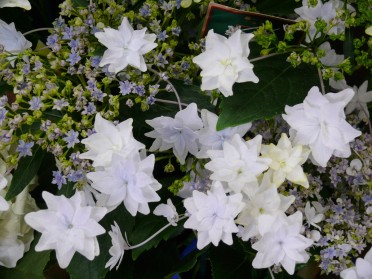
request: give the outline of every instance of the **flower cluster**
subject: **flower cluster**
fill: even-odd
[[[143,278],[169,278],[183,272],[196,278],[209,262],[214,275],[228,268],[232,278],[249,277],[249,269],[260,269],[258,277],[300,275],[298,269],[312,261],[318,273],[339,275],[345,279],[371,278],[372,150],[372,127],[370,117],[372,95],[368,83],[371,61],[371,20],[366,12],[369,1],[305,0],[295,6],[284,4],[276,13],[260,2],[194,0],[82,1],[65,0],[59,7],[59,12],[51,27],[18,31],[18,22],[0,21],[0,265],[0,274],[4,268],[24,269],[30,259],[36,259],[34,271],[40,278],[57,264],[74,278],[115,277],[113,267],[119,272],[144,274]],[[28,10],[36,4],[34,0],[0,1],[0,11],[17,7]],[[243,260],[238,267],[226,264],[225,253]],[[201,38],[197,26],[205,19],[205,38]],[[295,21],[246,11],[287,16]],[[89,272],[80,271],[79,265],[87,266]],[[147,272],[147,265],[161,267]],[[159,250],[165,257],[154,257]]]

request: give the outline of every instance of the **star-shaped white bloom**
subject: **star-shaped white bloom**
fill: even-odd
[[[167,204],[161,204],[156,207],[153,212],[155,215],[159,216],[163,216],[167,218],[168,222],[172,224],[174,226],[176,226],[179,218],[179,216],[176,209],[171,200],[172,199],[167,199]]]
[[[369,117],[370,117],[369,110],[367,104],[372,101],[372,90],[367,92],[368,88],[368,80],[366,80],[359,88],[355,86],[353,88],[355,94],[351,101],[349,103],[346,108],[346,114],[349,114],[355,110],[359,110],[359,117],[368,121]]]
[[[246,242],[249,238],[256,237],[260,237],[258,227],[265,225],[270,226],[271,222],[266,222],[268,218],[261,218],[265,216],[270,217],[274,220],[278,214],[283,214],[295,200],[294,196],[284,196],[278,193],[276,185],[271,183],[269,175],[265,174],[257,192],[248,198],[244,199],[246,205],[238,217],[236,223],[245,226],[240,236]]]
[[[304,213],[305,211],[305,217],[309,226],[311,225],[315,227],[320,230],[321,230],[320,226],[316,224],[324,220],[324,214],[319,212],[318,211],[318,215],[315,207],[311,207],[310,202],[307,202],[305,208]]]
[[[0,0],[0,8],[7,7],[19,7],[28,10],[32,9],[31,8],[30,2],[27,0]]]
[[[104,170],[100,170],[88,173],[86,177],[92,181],[91,186],[106,196],[105,197],[104,204],[99,204],[105,206],[112,210],[116,208],[122,201],[127,210],[134,216],[139,212],[145,214],[149,214],[150,210],[148,204],[150,202],[160,201],[160,196],[155,192],[161,188],[161,184],[154,178],[152,174],[155,162],[155,158],[153,154],[141,160],[139,153],[133,153],[132,156],[125,158],[121,156],[114,154],[112,158],[112,163],[104,168]]]
[[[362,169],[363,165],[362,161],[358,159],[354,159],[350,162],[350,166],[346,169],[346,174],[350,176],[356,176],[361,169]]]
[[[223,147],[223,143],[230,140],[236,134],[240,135],[241,137],[244,136],[251,127],[251,123],[247,123],[239,126],[226,128],[220,131],[217,131],[216,128],[218,117],[217,115],[205,109],[201,110],[201,116],[203,123],[204,127],[197,132],[200,145],[200,150],[195,157],[200,158],[208,158],[207,151],[210,150],[221,150]]]
[[[5,22],[1,20],[0,21],[0,45],[3,45],[5,51],[15,55],[31,47],[32,45],[23,35],[22,33],[16,30],[14,23],[10,23],[9,25]],[[9,60],[13,60],[14,56],[13,56],[6,58]],[[11,61],[11,65],[13,66],[15,61]]]
[[[108,70],[111,72],[117,73],[130,65],[144,72],[148,69],[147,68],[143,55],[149,52],[157,46],[157,43],[154,43],[156,36],[155,34],[146,34],[146,28],[139,30],[134,30],[126,17],[124,17],[121,24],[117,30],[110,28],[104,28],[104,32],[96,32],[95,35],[102,44],[107,47],[101,60],[99,66],[104,66],[109,64]]]
[[[255,36],[252,34],[245,34],[239,29],[228,38],[221,35],[217,34],[212,30],[209,31],[206,37],[206,48],[204,52],[193,58],[193,62],[197,64],[202,69],[201,73],[202,81],[201,90],[208,90],[219,89],[224,96],[227,97],[233,95],[232,87],[235,82],[240,83],[250,81],[257,83],[259,80],[253,71],[253,65],[249,62],[248,57],[250,50],[248,45],[249,41]]]
[[[336,54],[335,50],[331,48],[330,44],[329,42],[325,42],[318,47],[321,50],[325,51],[325,55],[324,56],[319,58],[319,59],[323,65],[330,67],[338,66],[338,65],[342,63],[344,59],[344,55],[340,55]]]
[[[313,241],[300,234],[302,226],[302,213],[298,211],[290,216],[278,215],[277,219],[271,225],[269,230],[260,232],[263,236],[257,242],[252,245],[253,249],[257,250],[257,254],[252,263],[253,268],[268,268],[273,265],[281,264],[286,271],[290,274],[294,274],[295,267],[296,263],[306,263],[310,258],[305,249],[312,245]]]
[[[183,227],[193,229],[198,231],[197,242],[197,248],[202,249],[212,242],[216,247],[221,240],[225,243],[229,245],[233,244],[232,234],[239,231],[234,221],[234,219],[244,207],[244,203],[242,201],[242,194],[239,193],[227,196],[226,195],[220,182],[215,182],[212,186],[210,191],[206,194],[195,190],[192,197],[184,200],[184,205],[190,216]]]
[[[105,268],[110,267],[110,271],[111,270],[116,266],[116,270],[118,269],[124,256],[125,250],[130,247],[124,239],[121,232],[120,228],[114,220],[114,225],[111,225],[111,231],[109,231],[109,234],[111,238],[112,245],[109,250],[109,255],[110,253],[111,257],[107,263],[106,262]]]
[[[225,141],[223,145],[223,150],[211,150],[207,152],[208,155],[212,160],[205,165],[205,168],[213,172],[210,178],[217,181],[227,182],[228,186],[227,192],[233,192],[238,193],[243,192],[249,196],[257,191],[258,183],[257,177],[267,169],[272,159],[259,157],[262,137],[259,135],[253,139],[245,142],[238,134],[235,134],[230,142]]]
[[[111,122],[105,119],[97,112],[95,119],[94,127],[95,133],[86,138],[81,141],[85,145],[88,151],[79,155],[80,158],[93,160],[93,167],[102,166],[106,166],[110,164],[112,159],[112,154],[118,154],[124,157],[128,156],[132,153],[145,148],[143,144],[134,139],[132,131],[132,124],[133,120],[130,118],[120,123],[116,126]]]
[[[155,139],[149,151],[156,151],[154,150],[164,151],[172,148],[174,154],[180,162],[181,164],[185,164],[185,159],[188,153],[196,155],[198,151],[198,136],[196,131],[203,127],[202,121],[197,113],[197,106],[195,103],[191,103],[184,109],[178,112],[177,113],[174,118],[161,116],[150,120],[146,120],[147,125],[148,124],[155,129],[154,130],[145,134],[147,136]]]
[[[301,166],[307,159],[310,152],[307,148],[301,145],[295,145],[293,148],[291,142],[285,133],[282,133],[277,145],[272,144],[268,145],[262,145],[261,150],[262,157],[269,158],[272,160],[269,166],[270,167],[269,172],[271,174],[273,183],[278,187],[287,179],[292,182],[303,186],[307,188],[309,185],[307,178]]]
[[[345,117],[344,108],[354,95],[353,89],[346,89],[338,93],[330,93],[323,95],[320,92],[318,87],[312,87],[309,92],[303,103],[296,105],[292,107],[286,106],[285,109],[286,114],[282,115],[284,119],[291,127],[290,131],[291,137],[295,145],[297,144],[308,145],[312,151],[310,157],[314,164],[325,167],[328,161],[332,155],[345,158],[350,156],[351,152],[349,143],[357,137],[361,135],[361,132],[353,128],[350,124],[346,122]]]
[[[42,194],[48,208],[40,211],[29,213],[25,216],[26,223],[42,234],[38,243],[35,247],[35,251],[42,251],[52,249],[56,250],[56,254],[58,262],[61,268],[66,268],[69,264],[75,252],[79,252],[89,260],[93,260],[95,256],[99,255],[99,248],[97,236],[105,233],[105,229],[97,222],[103,218],[107,211],[105,207],[98,207],[86,206],[84,195],[78,191],[69,199],[64,196],[55,196],[45,191]]]
[[[355,265],[355,266],[342,271],[340,274],[341,278],[346,279],[368,279],[372,278],[372,247],[367,253],[364,258],[357,258]]]

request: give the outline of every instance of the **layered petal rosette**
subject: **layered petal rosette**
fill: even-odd
[[[83,255],[89,260],[93,260],[95,256],[99,255],[100,251],[98,243],[97,236],[105,233],[105,229],[97,222],[103,218],[107,211],[105,207],[98,207],[86,206],[84,195],[78,191],[69,199],[64,196],[55,196],[45,191],[42,194],[48,208],[40,211],[29,213],[24,217],[27,224],[42,234],[38,243],[35,247],[35,251],[41,251],[55,249],[58,262],[61,268],[66,268],[72,259],[73,255],[77,252]]]
[[[110,164],[112,159],[113,154],[118,154],[123,157],[127,157],[133,152],[139,152],[137,151],[146,147],[143,144],[134,139],[132,131],[132,127],[133,119],[128,119],[115,126],[112,122],[105,120],[98,112],[96,115],[94,126],[95,133],[86,138],[81,141],[85,145],[88,150],[87,152],[80,154],[80,158],[93,160],[93,167],[102,166],[106,166]]]
[[[249,42],[254,36],[253,34],[245,34],[239,29],[228,38],[221,35],[217,34],[212,30],[209,31],[206,37],[206,48],[204,52],[194,58],[193,62],[197,64],[202,69],[201,73],[202,81],[201,90],[209,90],[218,89],[226,97],[233,95],[232,87],[235,82],[241,83],[251,81],[257,83],[259,80],[253,71],[253,66],[248,59],[250,51],[248,44]]]
[[[161,116],[150,120],[146,120],[147,125],[148,124],[155,129],[154,130],[145,134],[148,137],[155,138],[155,140],[150,148],[150,152],[155,150],[164,151],[172,148],[174,154],[180,162],[180,163],[184,165],[187,154],[189,153],[196,155],[198,151],[198,140],[197,131],[203,127],[202,121],[197,113],[197,105],[194,103],[190,103],[187,107],[176,114],[174,118]]]
[[[302,213],[298,211],[296,213],[288,217],[283,214],[278,216],[278,217],[269,227],[265,224],[265,229],[259,229],[261,234],[263,235],[261,239],[252,245],[253,249],[257,250],[257,254],[252,263],[253,268],[268,268],[274,264],[278,265],[279,263],[290,275],[294,274],[296,263],[305,263],[309,260],[310,256],[305,250],[313,244],[313,241],[301,235],[302,221]]]
[[[226,195],[220,182],[215,182],[207,193],[207,194],[194,190],[192,197],[185,199],[184,206],[190,215],[189,219],[185,222],[184,227],[197,230],[198,234],[197,248],[202,249],[212,242],[216,247],[221,240],[225,243],[229,245],[233,244],[232,233],[238,232],[238,228],[235,223],[234,219],[244,207],[242,200],[243,195],[239,193],[227,196]]]
[[[288,106],[285,107],[286,114],[283,114],[283,118],[291,127],[290,132],[294,144],[308,145],[311,150],[310,157],[314,164],[325,167],[328,161],[332,155],[345,158],[349,157],[351,153],[349,143],[357,137],[361,135],[361,132],[352,127],[345,119],[344,108],[354,96],[354,91],[351,89],[346,89],[337,93],[330,93],[323,95],[320,92],[318,87],[312,87],[309,92],[303,103],[292,107]]]
[[[213,172],[210,178],[217,181],[226,182],[228,186],[225,192],[233,192],[238,193],[242,192],[249,196],[253,194],[257,191],[259,183],[257,179],[268,167],[272,160],[268,158],[263,158],[259,156],[261,147],[262,136],[259,135],[249,141],[245,141],[237,134],[235,134],[230,142],[224,142],[222,150],[211,150],[207,152],[211,159],[212,160],[205,165],[205,168]]]
[[[160,201],[160,196],[155,192],[161,188],[161,184],[152,176],[155,160],[155,156],[153,154],[141,160],[139,153],[134,153],[129,157],[125,158],[118,155],[114,155],[111,164],[102,170],[88,173],[86,177],[92,181],[91,186],[95,189],[105,195],[99,200],[100,204],[112,209],[116,208],[122,202],[127,209],[134,217],[138,212],[149,215],[150,211],[148,204],[150,202]]]
[[[101,60],[99,66],[104,66],[108,64],[108,71],[116,73],[126,68],[129,65],[134,67],[144,72],[148,69],[147,68],[143,55],[149,52],[157,46],[157,43],[154,43],[156,36],[155,34],[146,34],[146,28],[139,30],[134,30],[126,17],[124,17],[121,24],[117,30],[110,28],[104,28],[104,32],[96,32],[95,35],[102,44],[107,47]]]

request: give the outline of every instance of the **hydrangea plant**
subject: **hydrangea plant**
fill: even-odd
[[[372,242],[372,128],[370,116],[372,92],[368,87],[371,83],[371,33],[372,19],[369,0],[285,0],[233,1],[223,0],[157,1],[65,0],[48,7],[40,1],[0,1],[0,278],[52,278],[57,272],[70,278],[316,278],[328,278],[363,279],[372,278],[371,246]],[[231,14],[219,18],[212,11],[213,7]],[[246,23],[237,24],[242,14]]]

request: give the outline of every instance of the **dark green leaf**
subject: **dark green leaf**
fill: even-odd
[[[71,0],[73,8],[74,8],[87,7],[89,3],[89,0]]]
[[[62,186],[59,190],[57,194],[59,195],[63,195],[68,198],[72,197],[73,196],[75,192],[74,187],[74,183],[69,181],[67,184]]]
[[[347,28],[346,30],[345,28],[345,32],[344,49],[345,60],[348,57],[353,65],[355,63],[354,58],[354,56],[353,33],[351,29]]]
[[[34,177],[37,173],[42,162],[44,156],[44,152],[40,146],[36,145],[32,150],[32,156],[22,157],[19,162],[16,170],[15,170],[11,184],[5,198],[6,200],[10,200],[17,196],[30,182]]]
[[[160,243],[158,247],[150,250],[142,254],[135,262],[135,266],[134,273],[136,279],[159,278],[171,278],[173,274],[189,271],[197,262],[198,258],[201,254],[206,252],[203,250],[196,250],[182,258],[178,248],[182,245],[178,239],[174,238],[165,242]]]
[[[254,270],[251,264],[251,256],[245,251],[244,247],[240,244],[240,240],[234,239],[234,243],[230,246],[223,243],[220,243],[218,247],[210,247],[210,260],[211,262],[213,279],[224,279],[247,278],[264,278],[265,271],[263,272],[258,271]],[[243,245],[249,245],[249,243],[244,242]]]
[[[294,105],[302,102],[312,86],[319,85],[319,81],[316,68],[302,63],[299,67],[295,68],[285,61],[287,56],[286,54],[261,60],[254,63],[254,72],[260,78],[257,84],[251,82],[235,84],[233,88],[234,95],[223,99],[221,106],[222,111],[217,124],[217,129],[220,130],[231,126],[235,126],[259,119],[269,118],[284,112],[285,105]]]
[[[63,118],[63,113],[61,111],[55,110],[48,110],[44,112],[44,114],[47,118],[48,119],[52,121],[58,121]]]
[[[31,246],[29,251],[24,255],[22,259],[19,260],[16,267],[10,269],[1,267],[0,272],[0,278],[3,279],[43,279],[44,277],[43,271],[50,258],[50,251],[36,252],[34,248],[40,238],[40,234],[37,234]]]
[[[287,15],[294,14],[294,9],[297,8],[301,6],[301,2],[300,1],[290,0],[274,1],[270,0],[259,0],[261,1],[257,1],[256,6],[257,10],[261,13],[271,14],[272,15]]]
[[[43,57],[46,57],[51,51],[42,41],[38,40],[35,49],[36,54]]]
[[[214,107],[211,103],[210,101],[210,97],[202,93],[200,86],[192,85],[188,85],[184,84],[184,82],[180,80],[171,80],[173,84],[177,90],[180,97],[182,103],[184,103],[189,104],[194,102],[198,105],[198,109],[207,109],[211,111],[213,111]],[[174,94],[172,93],[167,93],[170,94],[169,99],[171,99],[175,100]]]

